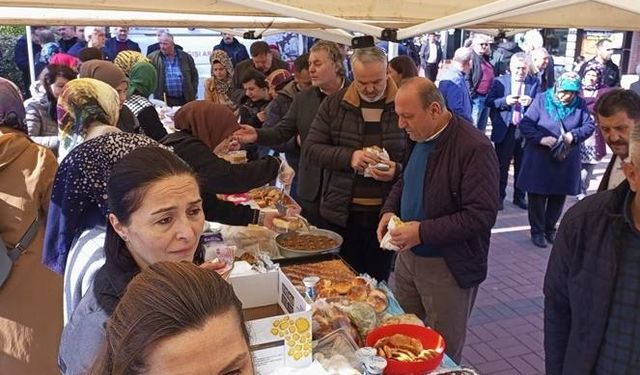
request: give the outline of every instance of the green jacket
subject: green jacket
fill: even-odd
[[[181,70],[183,77],[183,91],[186,102],[196,100],[198,84],[198,73],[193,58],[188,54],[180,50],[176,49],[176,55],[179,60]],[[159,100],[163,100],[163,95],[166,91],[165,82],[165,73],[163,60],[160,49],[150,54],[148,57],[158,72],[158,84],[153,96]]]

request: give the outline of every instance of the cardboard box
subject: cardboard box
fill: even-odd
[[[309,366],[312,362],[312,328],[311,307],[280,269],[263,274],[231,276],[230,281],[236,294],[243,305],[243,312],[248,330],[251,336],[250,342],[256,374],[261,375],[271,374],[275,370],[286,366],[299,368]]]

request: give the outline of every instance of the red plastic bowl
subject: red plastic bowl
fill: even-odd
[[[431,360],[411,362],[402,362],[392,359],[387,359],[387,366],[384,375],[422,375],[437,368],[443,360],[446,345],[442,336],[434,330],[430,328],[406,324],[398,324],[383,326],[375,329],[369,333],[366,339],[367,346],[373,347],[378,340],[396,334],[402,334],[420,340],[425,349],[434,349],[440,354]]]

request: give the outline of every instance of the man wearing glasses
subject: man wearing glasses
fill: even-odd
[[[620,81],[621,77],[619,68],[611,59],[614,51],[612,41],[608,39],[600,39],[596,45],[596,56],[582,65],[579,73],[582,77],[589,66],[600,65],[604,66],[603,77],[603,82],[606,87],[620,87]]]
[[[472,101],[472,116],[474,124],[478,129],[482,131],[486,128],[489,111],[485,105],[485,101],[495,76],[493,67],[489,61],[491,51],[490,47],[491,37],[483,34],[475,34],[472,40],[471,46],[473,50],[472,67],[465,77]]]

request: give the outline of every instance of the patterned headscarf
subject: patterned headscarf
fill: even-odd
[[[594,61],[594,63],[589,64],[584,71],[583,81],[583,89],[589,91],[595,91],[599,89],[603,86],[603,81],[604,65]],[[589,70],[595,72],[597,76],[597,81],[593,84],[585,84],[584,77]]]
[[[60,47],[58,43],[54,42],[50,42],[43,45],[42,44],[42,48],[40,52],[40,57],[39,62],[47,64],[49,64],[52,57],[60,52]]]
[[[140,61],[131,68],[129,75],[129,85],[127,93],[127,97],[131,97],[136,91],[143,97],[147,98],[157,89],[157,71],[153,65],[144,61]]]
[[[233,71],[234,71],[231,59],[229,57],[225,51],[221,50],[214,50],[210,56],[211,71],[212,81],[215,89],[218,93],[222,94],[226,94],[229,90],[232,85],[233,75]],[[213,67],[214,63],[218,63],[222,64],[227,72],[227,76],[226,80],[218,80],[213,73]]]
[[[547,90],[545,93],[545,109],[552,118],[557,121],[563,120],[577,109],[583,99],[577,95],[581,89],[581,77],[575,72],[570,71],[562,74],[556,82],[553,90]],[[556,94],[561,91],[571,91],[577,93],[570,104],[565,104],[558,99]]]
[[[207,145],[212,151],[225,139],[233,134],[233,132],[240,128],[236,117],[233,113],[226,105],[216,104],[210,101],[199,100],[187,103],[178,110],[174,117],[175,128],[187,131]]]
[[[27,128],[25,120],[26,113],[21,93],[17,86],[12,82],[4,78],[0,78],[0,125],[10,127],[27,133]]]
[[[116,66],[120,68],[126,76],[130,76],[131,69],[139,62],[145,62],[149,63],[151,61],[141,53],[136,51],[126,50],[127,51],[122,51],[117,54],[113,62]]]
[[[87,127],[94,122],[98,122],[108,125],[117,126],[120,107],[117,91],[106,83],[90,78],[80,78],[68,82],[58,100],[58,115],[59,135],[61,139],[59,153],[62,158],[73,148],[84,141],[87,131]]]
[[[107,184],[113,165],[133,150],[145,146],[162,146],[148,137],[138,134],[118,132],[104,135],[90,140],[80,145],[70,152],[60,165],[56,174],[49,208],[45,235],[43,259],[44,264],[54,271],[60,274],[64,273],[67,256],[73,241],[83,231],[98,225],[106,225],[108,211],[107,194]]]

